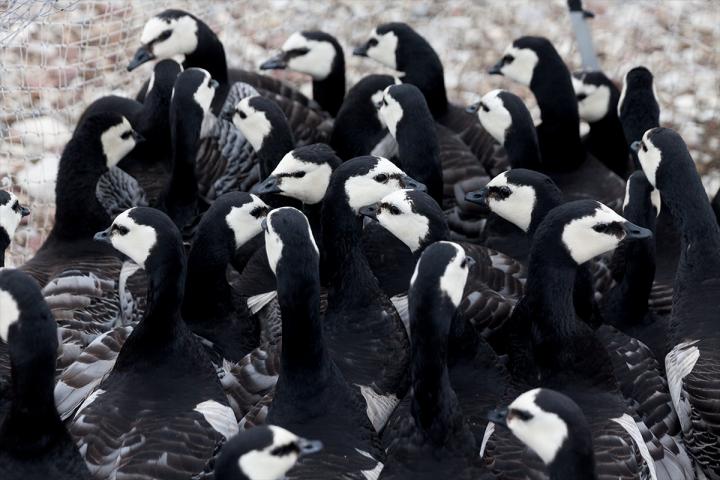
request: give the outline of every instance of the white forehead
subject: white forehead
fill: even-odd
[[[455,243],[443,241],[438,243],[450,245],[456,250],[456,254],[448,264],[439,282],[440,290],[450,298],[455,307],[459,306],[462,299],[469,268],[460,266],[465,258],[465,251],[461,246]]]
[[[141,43],[147,44],[154,40],[166,30],[185,29],[189,28],[193,34],[197,29],[197,23],[190,17],[185,15],[180,17],[165,19],[158,17],[153,17],[148,20],[144,27],[141,37]]]
[[[0,206],[0,226],[5,230],[9,237],[12,237],[21,219],[21,214],[13,210],[13,206],[17,200],[17,198],[12,192],[6,192],[10,195],[8,201]]]
[[[562,239],[575,263],[581,264],[598,255],[614,249],[621,240],[613,235],[597,232],[592,227],[599,224],[605,224],[613,222],[626,223],[624,218],[603,204],[599,204],[593,214],[575,219],[565,225],[562,235]]]
[[[320,164],[305,161],[295,156],[294,151],[291,151],[284,155],[271,174],[274,175],[294,173],[295,172],[312,170],[321,166]]]
[[[408,190],[400,190],[387,195],[380,201],[396,206],[403,213],[399,214],[393,214],[383,208],[377,215],[378,222],[404,243],[411,251],[415,252],[419,249],[423,239],[427,237],[429,230],[429,219],[425,216],[413,211],[411,202],[407,195]]]
[[[502,90],[498,89],[487,93],[482,99],[483,104],[485,104],[489,110],[488,112],[481,108],[477,112],[482,125],[499,143],[504,144],[507,131],[512,123],[512,118],[510,113],[505,106],[500,96]]]
[[[535,401],[541,389],[535,389],[524,393],[511,403],[509,408],[524,411],[533,415],[532,419],[524,421],[516,417],[509,420],[508,425],[512,432],[538,454],[546,465],[551,463],[562,445],[568,437],[568,430],[567,425],[557,414],[541,409]]]
[[[282,255],[283,248],[284,244],[281,238],[273,228],[272,218],[280,212],[287,210],[298,210],[292,207],[281,207],[270,212],[267,217],[266,224],[267,228],[266,237],[266,250],[269,263],[273,272],[276,272],[277,266]],[[317,254],[319,255],[319,250],[316,243],[308,221],[304,214],[302,216],[309,239]]]
[[[233,206],[230,211],[225,217],[225,221],[234,234],[235,243],[236,249],[242,246],[249,240],[260,232],[261,226],[262,216],[256,217],[250,213],[257,208],[267,208],[267,205],[259,198],[251,193],[252,201],[244,204],[239,207]]]
[[[134,208],[125,211],[118,215],[113,223],[116,225],[125,227],[128,231],[125,235],[111,234],[111,240],[114,247],[129,257],[140,266],[145,267],[147,259],[157,240],[157,234],[154,228],[150,226],[138,224],[130,215]]]
[[[213,99],[215,94],[215,90],[210,84],[211,77],[208,71],[203,70],[205,78],[203,82],[199,85],[193,96],[194,101],[202,108],[203,112],[207,113],[209,110]]]
[[[596,122],[602,119],[608,113],[611,93],[609,87],[605,85],[595,85],[584,82],[573,76],[572,78],[574,90],[576,95],[583,94],[587,96],[583,99],[578,101],[578,108],[580,117],[585,121],[590,122]]]
[[[287,51],[300,48],[308,48],[309,44],[307,38],[299,32],[295,32],[285,41],[281,48],[283,51]]]
[[[245,119],[240,118],[236,113],[233,117],[233,121],[237,122],[236,125],[246,137],[256,151],[262,148],[264,139],[269,135],[272,129],[272,125],[265,112],[256,110],[250,105],[250,101],[254,96],[243,98],[237,105],[235,109],[243,111],[246,115]]]
[[[390,179],[384,184],[376,182],[373,178],[377,175],[381,174],[392,175],[405,175],[404,172],[388,160],[382,157],[375,157],[377,163],[368,173],[351,177],[346,180],[345,185],[345,190],[350,207],[356,212],[363,207],[375,203],[391,192],[400,189],[400,182],[394,179]]]
[[[297,453],[290,453],[281,456],[270,453],[274,448],[297,441],[297,437],[290,432],[279,427],[273,426],[269,426],[273,434],[273,439],[271,444],[261,450],[253,450],[242,455],[238,460],[238,465],[241,471],[251,480],[273,480],[279,478],[284,478],[285,474],[295,463],[297,459]]]
[[[508,181],[507,177],[508,173],[507,171],[499,174],[492,179],[488,182],[488,186],[506,186],[508,185]]]
[[[519,396],[510,404],[509,408],[532,412],[533,410],[537,411],[541,409],[536,405],[535,401],[537,396],[540,392],[540,388],[536,388],[523,393]]]
[[[511,55],[515,58],[511,63],[503,66],[502,69],[503,74],[514,80],[523,84],[529,86],[532,80],[534,69],[539,60],[536,52],[529,48],[518,48],[511,45],[505,50],[504,55]]]
[[[291,432],[283,428],[276,426],[270,425],[269,428],[273,433],[273,446],[286,445],[293,442],[295,442],[299,439],[297,436]]]
[[[403,117],[404,113],[402,107],[398,101],[392,97],[392,96],[389,92],[389,87],[387,87],[384,92],[384,98],[387,104],[380,107],[380,114],[382,117],[384,122],[391,134],[395,137],[397,136],[397,126]]]
[[[393,69],[396,69],[396,51],[398,43],[398,37],[393,31],[389,31],[384,34],[379,34],[376,28],[371,32],[370,37],[378,40],[378,44],[372,47],[368,48],[367,52],[368,56]]]
[[[649,182],[655,187],[657,179],[656,177],[658,169],[662,159],[662,154],[659,148],[655,146],[649,138],[651,130],[647,130],[643,136],[643,141],[647,149],[647,153],[641,148],[637,153],[638,159],[645,174]]]
[[[508,172],[503,172],[495,177],[488,183],[488,187],[501,187],[505,186],[511,190],[511,194],[507,197],[501,200],[491,197],[488,198],[488,207],[495,213],[527,232],[532,220],[532,214],[536,203],[537,197],[534,187],[527,185],[519,185],[511,183],[507,178]]]
[[[4,290],[0,289],[0,338],[7,343],[10,325],[18,321],[20,313],[17,303],[11,294]]]

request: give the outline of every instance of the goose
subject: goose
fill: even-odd
[[[682,428],[684,441],[700,472],[709,478],[720,478],[718,437],[720,429],[716,416],[720,406],[716,393],[720,388],[717,376],[713,372],[717,371],[719,341],[715,325],[720,315],[720,304],[706,300],[714,297],[720,289],[720,230],[690,154],[685,143],[677,132],[660,127],[648,130],[643,136],[637,151],[639,161],[648,180],[658,190],[674,221],[677,231],[681,232],[681,255],[675,279],[670,327],[672,334],[669,353],[664,359],[670,393]]]
[[[622,93],[618,106],[619,115],[630,151],[639,169],[636,150],[644,133],[648,130],[659,126],[660,108],[653,75],[647,68],[640,66],[631,69],[625,74]],[[672,286],[677,270],[681,248],[681,237],[675,226],[669,210],[666,206],[660,210],[660,215],[657,220],[656,251],[656,282],[663,287],[667,303],[672,301]]]
[[[12,241],[14,234],[22,219],[30,214],[29,208],[21,204],[18,198],[11,192],[4,190],[0,190],[0,249],[3,255],[0,255],[0,268],[5,267],[5,254]]]
[[[463,297],[462,317],[466,319],[485,337],[489,337],[498,330],[509,316],[516,301],[523,293],[526,269],[513,259],[483,246],[468,242],[457,242],[474,261],[476,266],[471,268]],[[414,190],[401,190],[387,195],[377,204],[363,208],[360,213],[376,221],[404,244],[412,254],[413,263],[417,263],[420,256],[426,248],[436,242],[449,240],[451,236],[444,213],[437,203],[425,192]],[[414,268],[409,271],[396,271],[395,275],[401,278],[405,285],[409,285]],[[399,300],[396,296],[393,301],[398,307]]]
[[[445,86],[443,66],[437,54],[429,43],[411,27],[404,23],[394,22],[380,25],[371,32],[365,44],[354,49],[353,54],[370,58],[401,73],[403,83],[409,83],[418,87],[425,97],[428,106],[435,120],[455,134],[457,138],[468,146],[480,162],[488,174],[493,175],[505,170],[507,166],[504,156],[499,154],[492,138],[472,116],[465,113],[462,108],[448,102]]]
[[[536,98],[541,114],[541,122],[536,128],[540,155],[544,171],[570,176],[568,183],[574,184],[579,192],[585,191],[591,197],[607,203],[622,197],[624,185],[621,178],[601,164],[594,156],[587,154],[580,137],[578,104],[573,87],[571,74],[551,42],[545,38],[525,36],[517,39],[507,48],[502,58],[490,69],[488,73],[503,75],[530,88]],[[554,179],[564,192],[570,193],[564,182]]]
[[[194,337],[180,315],[185,278],[186,264],[180,232],[170,219],[160,211],[145,207],[135,207],[117,216],[111,226],[95,235],[96,241],[107,243],[130,258],[148,273],[149,284],[146,314],[124,343],[112,370],[95,391],[78,409],[68,428],[94,477],[104,478],[129,474],[155,478],[174,478],[180,475],[187,477],[202,470],[206,460],[220,444],[238,432],[236,420],[209,359],[198,339]]]
[[[467,194],[468,201],[475,203],[521,230],[523,238],[516,240],[515,236],[508,238],[504,231],[493,232],[484,240],[487,246],[507,252],[514,258],[526,264],[529,256],[529,244],[542,221],[552,209],[563,203],[563,194],[551,178],[539,172],[520,168],[514,168],[495,177],[483,189]],[[573,291],[573,303],[577,314],[585,321],[592,322],[595,309],[595,292],[603,293],[607,291],[611,284],[610,272],[601,263],[592,261],[588,264],[579,266]],[[511,239],[515,244],[508,248]]]
[[[219,114],[230,89],[235,82],[243,82],[251,85],[264,95],[280,104],[292,127],[295,135],[302,144],[324,142],[329,134],[328,115],[317,108],[315,103],[300,93],[297,89],[290,87],[275,79],[253,72],[236,69],[228,69],[223,45],[208,25],[194,15],[182,10],[168,9],[152,17],[146,22],[141,35],[141,44],[128,66],[130,71],[147,62],[156,59],[173,58],[180,59],[184,68],[196,67],[206,69],[219,84],[217,95],[213,101],[212,110],[215,115]],[[146,87],[143,87],[138,94],[138,100],[143,101]],[[308,136],[303,135],[299,131],[304,131]]]
[[[118,167],[136,179],[146,194],[149,204],[155,205],[166,185],[172,169],[170,115],[170,107],[172,91],[177,77],[183,70],[182,66],[172,59],[165,59],[155,64],[149,83],[149,87],[143,103],[136,100],[115,95],[105,96],[94,101],[85,109],[78,123],[82,123],[87,116],[101,112],[114,112],[124,115],[136,131],[146,139],[118,163]]]
[[[324,448],[321,441],[304,439],[281,427],[269,425],[256,427],[239,433],[223,445],[222,449],[214,468],[215,480],[283,480],[300,458],[319,452]]]
[[[409,292],[411,337],[412,345],[410,369],[411,385],[410,393],[391,417],[384,431],[383,440],[387,447],[387,458],[379,479],[455,478],[478,478],[485,473],[474,437],[463,416],[462,408],[452,387],[448,370],[449,341],[452,319],[461,302],[464,285],[474,260],[458,244],[442,241],[429,245],[421,255],[412,278]]]
[[[521,394],[506,407],[491,411],[488,416],[495,424],[506,428],[537,455],[546,466],[550,480],[562,480],[570,478],[580,480],[596,480],[598,475],[596,463],[591,425],[580,407],[568,396],[549,388],[535,388]]]
[[[312,97],[319,104],[321,108],[333,117],[337,115],[345,95],[345,60],[343,50],[336,38],[323,31],[314,30],[293,33],[283,44],[279,53],[261,64],[260,70],[283,69],[310,75],[312,79]]]
[[[366,414],[366,405],[359,391],[351,385],[338,367],[326,334],[328,317],[321,323],[320,310],[319,253],[306,219],[301,212],[291,207],[285,207],[270,211],[265,222],[265,245],[271,268],[277,277],[279,302],[282,313],[283,333],[280,371],[272,402],[267,414],[267,422],[287,429],[303,436],[311,436],[323,442],[324,448],[320,453],[300,460],[293,471],[289,473],[290,478],[317,478],[325,476],[336,478],[363,478],[382,469],[383,454],[377,434]]]
[[[542,148],[542,125],[548,125],[555,120],[553,115],[537,127],[533,126],[530,112],[520,98],[510,92],[502,90],[493,90],[482,97],[480,101],[472,105],[469,109],[476,111],[480,121],[486,129],[505,149],[508,155],[508,160],[512,168],[525,168],[539,171],[551,177],[568,200],[594,199],[613,206],[620,204],[624,190],[624,185],[621,179],[592,157],[585,158],[584,150],[577,154],[582,157],[571,161],[576,162],[572,166],[566,157],[572,155],[564,150],[557,151],[550,147],[544,152]],[[552,105],[551,110],[555,109],[558,103],[573,103],[572,107],[564,107],[576,113],[576,101],[572,92],[566,92],[562,99],[537,99],[542,108],[547,102]],[[573,137],[579,126],[575,122],[572,132],[568,132],[569,124],[560,129],[564,132],[553,133],[558,137],[547,141],[566,142],[565,137]],[[545,96],[548,81],[538,81],[543,92],[535,95]],[[555,157],[548,157],[548,155],[560,155]]]
[[[546,215],[534,235],[530,257],[526,294],[518,303],[508,324],[513,326],[509,338],[510,368],[513,376],[525,384],[553,388],[567,395],[581,406],[591,424],[597,452],[615,451],[616,461],[598,464],[598,472],[611,472],[615,475],[636,475],[647,469],[654,478],[693,478],[691,464],[683,448],[667,431],[665,423],[675,421],[675,414],[668,408],[669,394],[649,348],[606,325],[594,332],[583,322],[576,320],[572,299],[574,276],[578,266],[595,256],[613,249],[622,241],[648,238],[652,232],[629,222],[597,201],[581,200],[559,205]],[[626,446],[618,451],[612,445],[618,442]]]
[[[371,74],[364,77],[350,88],[335,118],[329,144],[337,153],[339,157],[345,160],[368,154],[376,155],[391,159],[397,155],[397,144],[380,117],[376,107],[383,96],[385,88],[391,85],[400,83],[399,79],[390,75]]]
[[[55,408],[52,391],[54,382],[56,352],[58,347],[57,326],[52,314],[44,301],[38,285],[29,275],[17,270],[3,269],[0,273],[0,337],[8,346],[11,368],[11,387],[13,394],[7,413],[0,418],[0,475],[7,480],[47,478],[60,479],[90,479],[90,474]]]
[[[579,118],[589,124],[589,133],[584,137],[583,142],[587,151],[620,177],[626,179],[635,169],[633,164],[630,160],[630,154],[618,113],[618,103],[620,96],[620,91],[614,83],[601,71],[581,71],[573,73],[572,81],[578,105]]]

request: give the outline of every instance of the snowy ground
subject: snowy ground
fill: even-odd
[[[253,68],[270,55],[294,30],[321,29],[337,36],[346,49],[348,84],[382,68],[370,60],[349,56],[352,47],[363,42],[373,27],[387,21],[404,21],[414,26],[437,50],[445,66],[446,82],[452,100],[466,104],[493,88],[507,88],[522,96],[534,108],[532,94],[525,88],[485,73],[514,37],[529,34],[549,37],[572,70],[580,66],[564,0],[543,0],[367,1],[329,0],[319,1],[263,0],[235,0],[226,2],[149,0],[119,1],[65,1],[53,2],[16,2],[16,7],[0,13],[0,174],[3,186],[17,190],[33,209],[30,223],[17,233],[10,262],[21,263],[40,245],[52,222],[52,180],[58,156],[85,104],[109,92],[132,94],[148,74],[150,65],[128,74],[124,68],[139,42],[140,28],[151,14],[166,8],[184,8],[198,15],[221,34],[231,66]],[[689,145],[709,192],[716,191],[720,185],[720,1],[585,0],[585,7],[597,14],[592,23],[595,45],[606,73],[619,82],[630,67],[643,64],[655,73],[662,110],[661,123],[679,130]],[[308,89],[307,78],[278,71],[277,75]]]

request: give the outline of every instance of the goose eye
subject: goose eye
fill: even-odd
[[[506,186],[493,186],[488,189],[488,194],[491,198],[499,200],[503,200],[509,197],[512,192],[510,188]]]
[[[505,54],[502,59],[503,63],[508,64],[512,63],[514,60],[514,56],[510,54]]]
[[[368,46],[370,47],[374,47],[378,45],[378,39],[374,38],[371,38],[368,42]]]
[[[645,143],[643,142],[645,141],[641,141],[641,147],[643,151],[643,152],[647,152],[648,150],[648,149]]]
[[[483,111],[485,112],[489,112],[490,110],[488,106],[482,102],[480,102],[480,106]]]
[[[597,224],[599,225],[594,225],[593,228],[596,231],[600,233],[606,233],[608,229],[608,225],[606,224]]]
[[[386,174],[382,174],[382,173],[375,176],[374,179],[376,181],[379,183],[386,183],[388,179],[388,177]]]
[[[172,30],[165,30],[157,37],[157,41],[163,41],[168,39],[172,34]]]
[[[122,133],[121,137],[123,140],[127,140],[132,135],[132,131],[127,131],[123,133]]]
[[[515,409],[511,409],[508,414],[507,419],[509,420],[513,418],[517,418],[523,421],[528,421],[532,419],[533,415],[529,412],[522,410]]]
[[[250,215],[256,218],[258,218],[261,216],[266,216],[269,212],[269,207],[265,206],[257,206],[251,210]]]
[[[461,265],[460,263],[461,268],[463,268],[463,269],[467,267],[467,258],[465,258],[461,261]]]
[[[307,54],[310,50],[311,49],[307,48],[302,47],[304,48],[299,48],[293,49],[287,52],[289,54],[292,56],[301,56]]]
[[[113,233],[117,233],[120,235],[124,235],[128,233],[129,231],[130,230],[126,227],[121,225],[114,224],[112,230]]]
[[[240,117],[241,119],[245,119],[247,118],[247,114],[243,111],[242,110],[238,110],[237,113]]]
[[[395,205],[391,205],[389,209],[390,213],[394,215],[398,215],[401,213],[400,209],[396,206]]]
[[[585,100],[583,99],[587,98],[587,94],[585,93],[581,93],[576,95],[578,101],[580,101]]]
[[[292,174],[292,177],[297,178],[302,178],[305,176],[306,172],[304,171],[299,171]]]
[[[16,200],[13,205],[12,208],[16,212],[20,210],[20,206],[19,201]]]

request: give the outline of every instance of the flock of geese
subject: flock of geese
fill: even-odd
[[[447,101],[442,62],[427,40],[403,22],[379,25],[353,53],[399,71],[399,76],[369,74],[346,91],[344,50],[334,37],[321,31],[295,32],[261,69],[288,69],[312,77],[312,99],[270,76],[228,68],[222,42],[204,22],[186,11],[168,10],[148,19],[128,71],[154,60],[152,74],[134,100],[111,95],[92,102],[78,122],[58,165],[54,228],[35,256],[19,268],[0,270],[0,479],[15,479],[451,479],[720,479],[720,228],[683,138],[660,124],[652,72],[639,66],[626,73],[621,91],[600,71],[571,74],[553,45],[542,37],[518,37],[489,71],[528,87],[537,99],[542,121],[536,126],[523,100],[506,90],[493,90],[467,109]],[[0,191],[0,238],[4,252],[27,210],[11,192]],[[589,123],[589,134],[580,136],[580,120]]]

